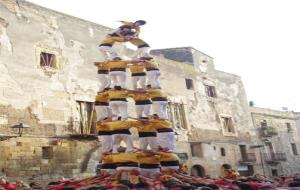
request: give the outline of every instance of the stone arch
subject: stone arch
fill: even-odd
[[[194,165],[191,169],[191,175],[197,177],[205,177],[206,174],[205,169],[203,166],[199,165]]]
[[[95,165],[91,163],[91,159],[94,154],[97,154],[97,150],[101,147],[101,144],[99,144],[89,150],[84,156],[84,158],[81,164],[80,171],[82,173],[86,172],[90,165],[94,165],[93,166]],[[97,156],[99,156],[98,154]]]
[[[230,164],[223,164],[221,167],[221,172],[222,176],[225,176],[226,172],[227,171],[233,168],[232,167]]]

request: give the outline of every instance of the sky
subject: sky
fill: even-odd
[[[118,20],[146,20],[147,24],[142,27],[141,37],[150,44],[152,49],[179,47],[191,46],[202,52],[214,57],[216,69],[235,74],[241,76],[246,90],[248,101],[254,101],[255,106],[276,109],[284,107],[294,111],[300,111],[300,87],[298,78],[300,74],[300,1],[296,0],[182,0],[58,0],[27,0],[36,4],[106,26],[114,28],[119,26]]]

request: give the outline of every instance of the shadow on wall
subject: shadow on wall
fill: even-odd
[[[87,170],[88,164],[91,158],[93,153],[98,150],[101,146],[102,145],[97,145],[91,149],[86,153],[81,165],[80,169],[81,173],[85,172]]]

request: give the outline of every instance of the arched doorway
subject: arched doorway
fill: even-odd
[[[226,171],[230,170],[231,169],[232,169],[231,165],[227,164],[223,164],[221,167],[221,175],[224,176],[225,176]]]
[[[203,166],[199,165],[194,165],[191,169],[191,175],[195,177],[205,177],[205,170]]]

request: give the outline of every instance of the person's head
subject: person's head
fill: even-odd
[[[241,183],[237,185],[239,186],[238,187],[242,190],[252,190],[250,185],[246,183]]]
[[[218,190],[220,188],[215,184],[208,184],[207,187],[209,187],[214,190]]]
[[[126,150],[126,148],[121,146],[117,149],[119,153],[124,153]]]
[[[300,174],[295,174],[293,178],[294,181],[300,182]]]
[[[118,57],[114,57],[113,60],[114,61],[121,61],[122,59],[123,58],[116,56]]]
[[[0,186],[2,184],[6,184],[7,182],[5,178],[1,177],[0,180]]]
[[[139,26],[147,24],[146,23],[146,21],[144,20],[138,20],[134,22],[134,26]]]
[[[97,186],[93,186],[95,187],[90,187],[86,190],[107,190],[107,188],[105,187]]]
[[[132,27],[128,25],[124,25],[118,28],[123,32],[129,32],[130,31]]]
[[[300,187],[300,182],[294,181],[290,183],[289,183],[288,187]]]
[[[153,114],[152,118],[153,116],[153,119],[159,119],[159,118],[158,114]]]
[[[276,188],[274,186],[270,185],[266,185],[261,187],[260,186],[259,190],[276,190]]]

